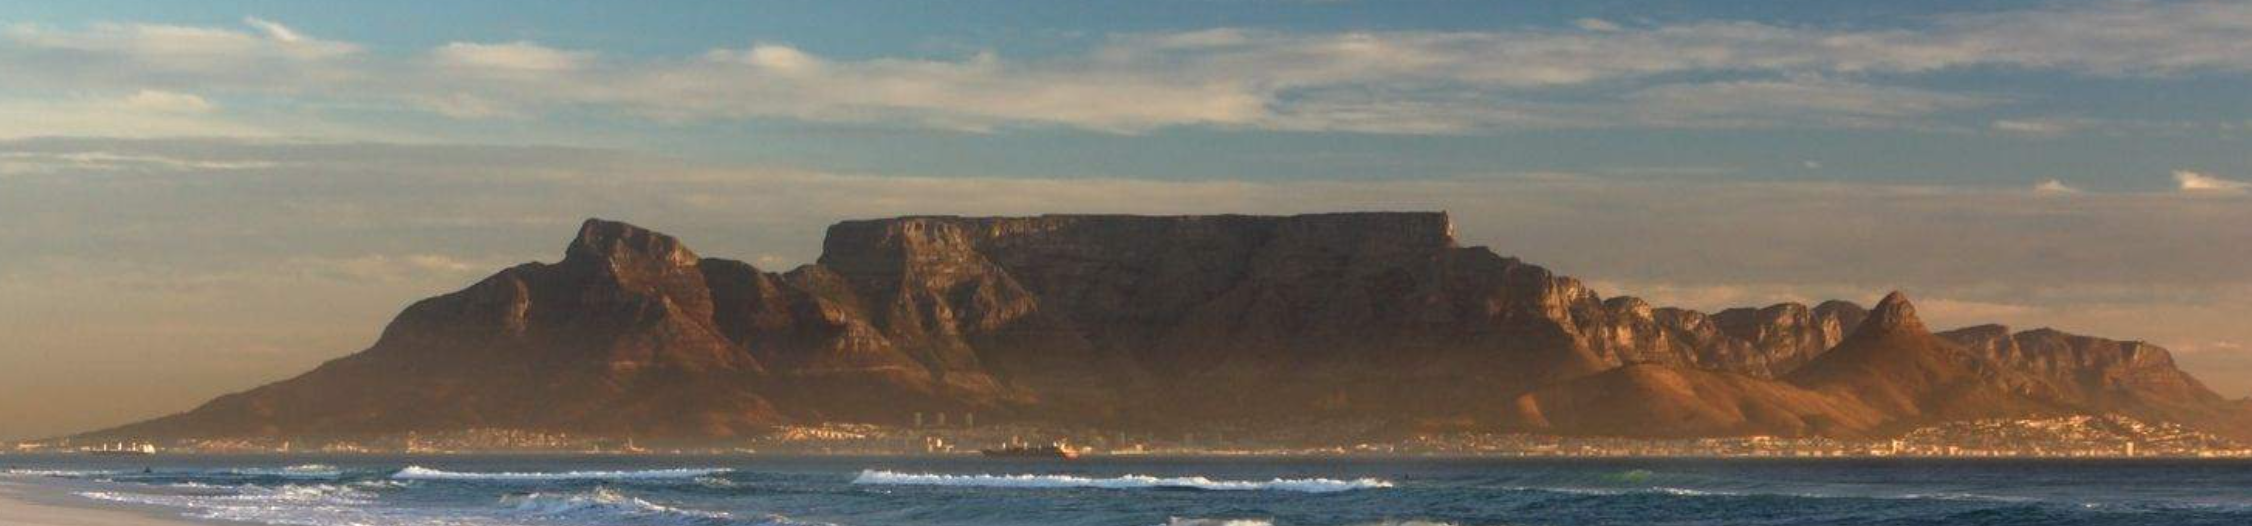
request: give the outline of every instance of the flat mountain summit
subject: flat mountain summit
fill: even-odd
[[[1398,426],[1637,436],[1883,436],[1921,425],[1962,419],[2112,413],[2179,423],[2229,436],[2252,437],[2252,408],[2218,396],[2175,366],[2164,348],[2045,330],[2018,332],[1990,325],[1933,334],[1898,292],[1869,309],[1844,301],[1703,312],[1654,306],[1633,297],[1602,298],[1576,280],[1483,248],[1460,246],[1444,213],[1342,213],[1287,216],[1167,216],[907,217],[843,222],[829,228],[818,262],[781,272],[699,255],[671,236],[614,221],[588,219],[556,263],[526,263],[406,308],[370,347],[291,379],[217,398],[188,412],[92,433],[88,437],[345,437],[482,428],[547,430],[610,436],[720,439],[758,434],[780,425],[828,421],[899,422],[918,411],[975,411],[987,417],[1083,426],[1376,421]]]

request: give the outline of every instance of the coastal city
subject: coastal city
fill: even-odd
[[[943,415],[925,415],[906,425],[843,423],[781,427],[768,434],[729,444],[679,445],[538,431],[491,429],[325,441],[236,439],[182,440],[160,444],[133,440],[89,443],[66,440],[21,442],[5,452],[116,455],[171,453],[218,454],[261,453],[382,454],[531,453],[853,455],[976,455],[1009,444],[1048,446],[1075,456],[1384,456],[1543,457],[1805,457],[2252,458],[2252,447],[2175,424],[2154,424],[2116,415],[1962,421],[1917,429],[1895,438],[1870,440],[1759,436],[1667,439],[1472,432],[1413,433],[1389,439],[1367,439],[1387,435],[1374,423],[1315,426],[1214,426],[1191,432],[1138,432],[1016,424],[977,425],[974,414],[960,413],[949,424]]]

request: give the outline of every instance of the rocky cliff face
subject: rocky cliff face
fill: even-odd
[[[1986,359],[1929,332],[1904,294],[1893,292],[1878,304],[1849,338],[1786,377],[1791,383],[1821,392],[1857,400],[1897,420],[1922,421],[2025,416],[2064,411],[2063,399],[2024,373]]]
[[[1845,302],[1700,312],[1652,306],[1632,297],[1603,298],[1571,278],[1455,240],[1447,215],[1435,213],[1351,213],[1292,216],[1049,216],[1014,218],[913,217],[840,223],[829,230],[819,262],[778,274],[726,259],[701,258],[671,237],[616,222],[589,220],[557,264],[520,264],[463,290],[409,306],[371,348],[283,382],[215,400],[187,413],[103,432],[138,436],[343,435],[477,427],[513,427],[646,436],[727,437],[799,420],[898,421],[917,410],[975,410],[994,416],[1091,424],[1345,418],[1451,422],[1563,432],[1684,435],[1760,433],[1865,435],[1892,421],[1947,416],[1931,410],[1964,396],[1997,397],[1994,408],[2117,407],[2209,419],[2240,413],[2179,371],[2156,348],[2048,333],[1995,336],[1988,329],[1931,336],[1901,298],[1871,312]]]
[[[2090,411],[2122,413],[2153,421],[2204,423],[2205,428],[2227,433],[2231,430],[2252,430],[2252,412],[2219,396],[2189,374],[2176,367],[2169,351],[2153,345],[2076,335],[2045,328],[2013,333],[2001,325],[1980,325],[1939,334],[1983,358],[2038,381],[2041,388]]]

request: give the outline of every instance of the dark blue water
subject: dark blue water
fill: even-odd
[[[308,526],[375,525],[700,525],[823,524],[858,525],[1123,525],[1204,524],[1309,526],[1399,524],[1505,525],[2252,525],[2252,462],[2179,460],[2092,461],[1838,460],[1589,460],[1101,458],[1074,462],[1002,461],[974,458],[850,458],[481,456],[398,457],[249,456],[117,458],[0,457],[14,477],[71,479],[83,498],[169,507],[186,516]]]

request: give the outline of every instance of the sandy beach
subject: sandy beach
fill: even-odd
[[[11,526],[190,526],[211,524],[178,517],[174,511],[97,501],[78,496],[73,492],[96,488],[95,483],[40,477],[0,475],[0,524]]]

